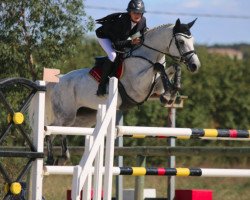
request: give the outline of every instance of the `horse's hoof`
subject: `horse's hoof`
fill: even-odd
[[[171,96],[169,95],[161,95],[160,97],[160,101],[162,104],[166,104],[171,100]]]
[[[174,102],[174,100],[170,100],[166,103],[169,105],[173,104]]]
[[[163,96],[162,94],[160,97],[160,100],[161,104],[166,104],[168,102]]]
[[[48,157],[45,163],[47,164],[45,165],[55,165],[55,161],[54,158],[50,158]]]
[[[65,155],[64,155],[67,160],[70,160],[70,154],[68,149],[65,153]]]
[[[55,165],[57,165],[61,166],[66,165],[70,163],[70,160],[68,159],[64,156],[58,156],[56,160]]]
[[[104,94],[97,94],[95,95],[99,98],[105,98],[107,94],[106,93]]]
[[[96,96],[101,98],[105,96],[107,94],[96,94]]]

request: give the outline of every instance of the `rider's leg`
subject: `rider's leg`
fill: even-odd
[[[116,53],[112,46],[112,44],[110,40],[105,38],[98,38],[98,41],[104,50],[107,54],[109,59],[105,61],[103,68],[103,72],[100,83],[98,87],[97,94],[98,96],[102,96],[106,94],[106,84],[108,81],[108,77],[112,71],[113,66],[116,58]]]
[[[98,86],[98,89],[96,94],[98,95],[96,96],[102,96],[106,94],[106,84],[107,84],[109,79],[108,78],[111,72],[112,72],[113,64],[115,63],[111,62],[108,58],[103,65],[103,70],[100,82]]]

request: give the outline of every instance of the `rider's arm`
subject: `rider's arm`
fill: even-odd
[[[142,34],[146,32],[146,31],[150,29],[147,27],[146,18],[144,16],[144,21],[143,25],[144,23],[143,28],[141,32],[142,32]]]

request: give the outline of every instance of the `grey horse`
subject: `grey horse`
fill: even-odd
[[[147,31],[144,36],[144,41],[142,45],[130,52],[130,56],[125,59],[123,64],[124,69],[123,74],[119,81],[121,87],[123,92],[118,96],[118,110],[125,104],[128,99],[136,105],[142,103],[153,94],[159,95],[162,103],[166,103],[172,98],[169,86],[169,74],[173,74],[174,68],[172,67],[165,69],[161,67],[167,55],[178,61],[185,63],[190,72],[196,72],[200,66],[200,61],[194,49],[194,40],[189,29],[193,26],[195,20],[187,24],[182,24],[178,18],[174,25],[162,25]],[[49,83],[46,85],[47,89],[45,107],[45,125],[58,126],[67,126],[90,127],[96,123],[96,112],[98,105],[106,102],[107,96],[99,98],[96,94],[98,83],[89,74],[90,68],[84,68],[78,70],[72,71],[60,77],[60,83]],[[53,161],[52,144],[50,136],[46,137],[48,144],[50,165]],[[69,152],[67,148],[66,139],[62,141],[62,152],[65,158],[69,158]],[[33,118],[35,110],[32,100],[29,107],[29,116],[32,127],[33,122]]]

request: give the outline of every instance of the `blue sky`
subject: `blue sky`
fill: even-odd
[[[145,14],[147,21],[148,27],[151,28],[164,24],[171,23],[175,23],[176,19],[180,18],[183,23],[188,23],[197,17],[193,16],[189,16],[184,14],[195,14],[202,15],[207,14],[211,15],[238,16],[245,17],[244,19],[240,18],[236,18],[206,17],[198,16],[198,19],[192,29],[192,33],[195,38],[196,43],[208,45],[219,44],[234,44],[243,42],[250,44],[250,0],[144,0],[146,10],[150,12]],[[129,0],[85,0],[85,6],[100,6],[110,9],[99,9],[87,8],[85,9],[86,13],[96,19],[100,18],[114,12],[125,11]],[[158,14],[163,13],[174,13],[174,15]],[[114,8],[118,10],[111,10]]]

